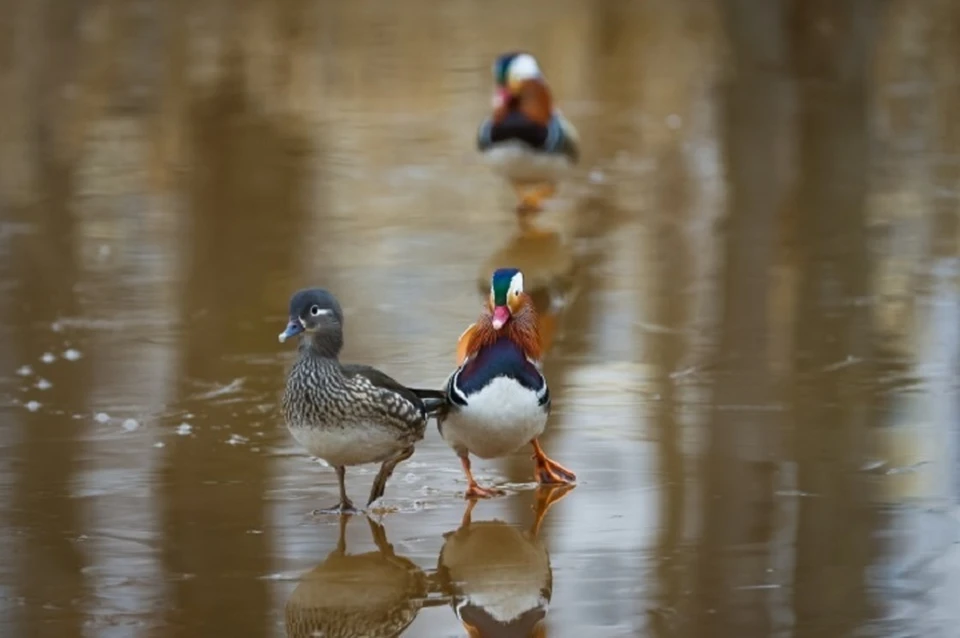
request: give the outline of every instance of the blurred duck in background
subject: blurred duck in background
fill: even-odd
[[[478,148],[491,166],[511,183],[519,200],[517,213],[532,213],[542,210],[542,201],[555,193],[557,183],[579,160],[579,141],[577,131],[554,106],[551,92],[535,58],[527,52],[511,52],[500,55],[493,64],[495,88],[493,99],[493,113],[480,125],[477,142]]]

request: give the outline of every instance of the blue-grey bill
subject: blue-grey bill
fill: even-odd
[[[278,335],[279,342],[283,343],[288,339],[297,335],[303,332],[304,328],[299,320],[294,319],[289,322],[285,330]]]

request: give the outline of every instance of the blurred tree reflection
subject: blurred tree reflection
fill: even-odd
[[[758,586],[766,583],[775,520],[776,461],[782,457],[781,414],[764,408],[777,402],[777,389],[768,367],[769,316],[766,312],[776,237],[776,225],[785,179],[778,157],[779,145],[792,134],[790,118],[791,86],[777,71],[785,66],[784,2],[767,2],[760,5],[744,0],[729,0],[723,3],[723,16],[733,54],[734,74],[725,89],[724,141],[729,191],[722,282],[717,368],[713,380],[713,420],[708,429],[708,444],[702,470],[704,519],[697,568],[698,614],[702,635],[769,635],[773,625],[768,607],[769,590]]]
[[[230,355],[276,354],[275,326],[264,324],[260,316],[251,316],[250,309],[270,305],[282,317],[299,254],[298,229],[306,222],[304,142],[264,115],[248,100],[240,74],[240,59],[234,56],[227,61],[221,84],[211,97],[192,106],[188,115],[194,170],[190,178],[188,212],[193,225],[182,299],[183,323],[191,328],[183,332],[180,407],[195,412],[195,439],[178,438],[169,446],[162,492],[165,522],[163,559],[170,575],[192,574],[191,579],[176,578],[172,621],[187,636],[202,631],[223,635],[266,634],[269,603],[266,582],[258,578],[270,567],[271,534],[246,532],[269,529],[264,497],[268,476],[268,457],[247,447],[224,445],[231,433],[252,439],[264,423],[255,417],[237,418],[239,409],[255,410],[255,401],[275,402],[281,372],[274,366],[248,367],[243,387],[249,403],[196,399],[198,385],[227,385],[239,368]]]
[[[794,585],[794,605],[797,636],[821,636],[828,625],[830,635],[846,635],[872,614],[865,584],[865,571],[878,552],[873,535],[878,522],[868,500],[863,477],[856,472],[866,452],[868,424],[873,420],[872,397],[865,382],[872,376],[872,342],[868,300],[870,279],[865,217],[868,163],[868,92],[878,4],[870,0],[837,3],[825,0],[796,3],[792,46],[796,72],[802,80],[799,115],[799,154],[800,176],[797,233],[799,284],[795,347],[795,453],[801,497],[797,534]],[[830,372],[826,369],[852,356],[862,363]]]

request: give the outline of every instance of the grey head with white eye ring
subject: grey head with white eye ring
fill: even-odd
[[[338,354],[343,342],[343,313],[339,303],[329,291],[319,288],[298,290],[292,297],[289,304],[288,323],[285,330],[277,336],[281,343],[297,335],[304,334],[312,336],[315,343],[325,343],[332,348],[334,356]]]

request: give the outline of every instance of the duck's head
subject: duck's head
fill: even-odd
[[[492,276],[489,302],[493,313],[492,325],[494,329],[499,330],[508,322],[512,315],[519,311],[524,305],[523,292],[523,273],[517,268],[500,268],[495,271]]]
[[[532,79],[542,79],[543,75],[535,58],[531,54],[523,52],[508,52],[497,57],[493,64],[492,72],[496,90],[494,101],[495,108],[517,94],[523,82]]]
[[[282,343],[288,339],[303,333],[322,334],[326,333],[337,334],[342,333],[343,315],[340,305],[334,296],[325,289],[315,288],[301,290],[295,293],[292,297],[289,304],[289,319],[285,330],[278,335],[278,339]]]

